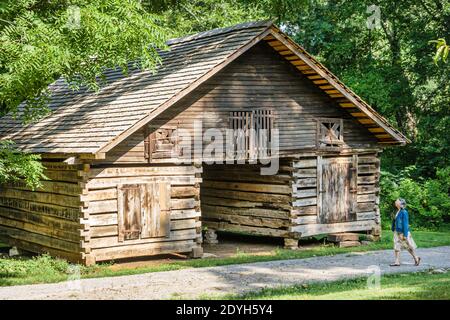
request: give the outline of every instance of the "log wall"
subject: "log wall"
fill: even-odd
[[[90,169],[86,186],[87,192],[83,198],[88,204],[83,210],[88,228],[87,233],[89,237],[86,241],[86,247],[93,261],[98,261],[176,252],[189,252],[200,246],[201,242],[200,201],[199,197],[201,168],[190,166],[176,165],[154,166],[149,165],[141,166],[136,165],[128,166],[109,166],[102,167],[94,166]],[[117,186],[123,184],[139,184],[148,183],[155,181],[168,181],[171,185],[170,237],[151,238],[119,241],[118,232],[118,215]]]
[[[203,181],[201,186],[202,216],[205,225],[213,229],[225,231],[237,231],[293,239],[303,238],[322,234],[348,232],[369,232],[376,235],[380,235],[379,188],[379,162],[377,151],[349,150],[343,155],[357,160],[357,191],[355,197],[356,218],[353,220],[334,223],[320,223],[319,215],[320,209],[320,203],[318,195],[318,160],[323,154],[314,152],[293,158],[287,158],[282,160],[279,173],[273,176],[260,176],[258,165],[220,165],[204,166]]]
[[[106,159],[99,160],[94,163],[101,164],[112,164],[116,163],[125,164],[143,164],[148,163],[148,159],[146,159],[144,153],[145,149],[144,142],[144,130],[142,129],[134,133],[115,147],[109,152],[106,155]]]
[[[88,165],[71,165],[60,162],[42,162],[46,168],[45,175],[52,180],[42,181],[42,187],[32,192],[24,183],[11,183],[0,187],[0,241],[13,245],[32,252],[41,253],[45,252],[76,262],[84,262],[86,258],[86,251],[83,247],[82,241],[84,234],[82,222],[82,209],[84,204],[81,198],[87,177]]]
[[[204,165],[203,182],[201,186],[202,214],[203,224],[208,227],[219,230],[249,232],[255,234],[279,237],[289,237],[288,227],[291,223],[291,201],[292,193],[291,168],[287,165],[288,161],[282,161],[280,170],[277,175],[266,176],[260,175],[260,165]]]

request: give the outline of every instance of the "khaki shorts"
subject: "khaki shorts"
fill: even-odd
[[[402,241],[399,234],[399,233],[395,231],[394,234],[394,250],[397,251],[401,251],[402,247],[404,249],[414,250],[418,247],[417,246],[412,237],[411,232],[408,232],[408,236],[405,238],[404,236]]]

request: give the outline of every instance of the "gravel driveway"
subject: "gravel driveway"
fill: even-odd
[[[406,252],[402,254],[402,267],[390,267],[389,264],[392,260],[393,252],[388,250],[301,259],[254,263],[216,267],[190,269],[106,278],[88,279],[58,283],[7,287],[0,288],[0,299],[149,299],[198,298],[202,296],[221,295],[229,293],[239,293],[258,290],[265,287],[276,287],[316,281],[331,281],[346,278],[372,275],[378,266],[382,274],[405,272],[412,272],[430,269],[450,269],[450,246],[422,249],[418,249],[418,253],[422,258],[421,266],[415,267],[411,258]]]

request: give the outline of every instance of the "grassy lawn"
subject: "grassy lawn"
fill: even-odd
[[[190,260],[172,261],[164,264],[152,266],[144,266],[131,269],[123,269],[113,268],[112,263],[106,264],[100,264],[90,267],[71,265],[64,260],[51,258],[45,255],[32,258],[0,258],[0,286],[57,282],[69,280],[79,274],[81,278],[88,278],[125,275],[163,271],[226,265],[265,261],[306,258],[316,256],[327,256],[342,253],[357,252],[386,249],[392,249],[392,235],[391,231],[384,231],[381,241],[354,248],[338,248],[330,244],[323,245],[301,250],[295,250],[276,249],[266,255],[255,255],[243,253],[237,250],[235,255],[225,258],[209,258]],[[450,245],[450,232],[446,229],[438,232],[424,231],[415,231],[413,234],[416,242],[420,248],[437,246]]]
[[[242,295],[232,295],[221,297],[221,298],[233,300],[233,299],[268,300],[272,299],[293,300],[375,300],[385,299],[404,300],[450,300],[450,272],[439,274],[433,274],[426,272],[419,273],[388,275],[382,277],[379,288],[369,289],[367,286],[367,278],[362,278],[325,283],[314,283],[288,287],[269,289],[264,289],[258,292],[254,292]]]

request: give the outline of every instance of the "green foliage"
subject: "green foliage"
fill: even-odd
[[[449,54],[450,50],[450,46],[448,45],[447,44],[445,39],[443,38],[439,38],[441,39],[429,41],[431,42],[429,43],[435,43],[436,45],[436,53],[434,57],[434,61],[437,65],[438,63],[438,62],[442,60],[445,64],[447,62],[447,58]]]
[[[172,31],[171,37],[179,37],[198,32],[205,31],[216,28],[232,26],[239,23],[263,19],[263,11],[259,8],[253,5],[248,5],[238,0],[194,0],[190,1],[176,1],[176,3],[167,6],[161,13],[164,17],[160,21],[163,26]]]
[[[41,186],[40,180],[47,179],[43,173],[45,168],[40,161],[40,155],[30,154],[22,152],[16,149],[14,143],[11,141],[6,140],[4,141],[0,141],[0,184],[10,182],[23,181],[29,188],[35,189]]]
[[[0,259],[0,277],[22,277],[35,275],[39,273],[51,275],[57,275],[62,273],[66,273],[69,269],[69,263],[65,260],[52,258],[51,256],[45,254],[40,256],[36,256],[31,259]]]
[[[222,299],[239,300],[270,300],[272,299],[279,300],[375,300],[387,299],[388,300],[448,300],[450,297],[450,293],[448,289],[450,285],[450,272],[434,274],[431,270],[427,272],[395,274],[383,274],[380,285],[380,289],[376,289],[368,287],[368,277],[364,277],[353,279],[340,280],[332,282],[327,282],[304,284],[286,287],[268,288],[239,295],[228,295],[216,298]]]
[[[131,60],[139,68],[152,69],[160,60],[155,48],[164,48],[168,32],[156,23],[158,16],[145,11],[138,0],[52,0],[48,1],[28,0],[7,0],[0,5],[0,114],[12,112],[17,114],[19,104],[25,101],[29,103],[19,115],[26,121],[32,121],[46,112],[45,108],[49,93],[46,87],[62,75],[75,89],[84,86],[90,89],[98,89],[102,82],[102,72],[107,68],[121,68],[126,74]]]
[[[156,22],[159,16],[148,12],[136,0],[51,0],[47,1],[31,0],[8,0],[0,2],[0,116],[11,113],[26,123],[36,120],[49,112],[47,106],[50,95],[48,86],[61,76],[75,89],[83,87],[96,91],[104,82],[103,71],[107,68],[120,68],[126,74],[132,60],[134,66],[144,69],[153,69],[160,61],[156,48],[166,48],[165,43],[169,33]],[[39,187],[39,181],[42,177],[43,166],[38,163],[39,156],[29,155],[13,149],[13,144],[3,141],[0,147],[0,183],[21,180],[34,189]],[[23,108],[18,108],[22,102],[26,102]]]
[[[410,214],[410,222],[412,226],[431,227],[436,227],[444,221],[448,221],[450,217],[450,200],[449,196],[450,186],[450,167],[438,170],[436,179],[427,179],[415,180],[410,177],[415,168],[413,167],[408,167],[396,175],[382,170],[380,185],[381,187],[381,198],[380,209],[382,214],[383,224],[387,229],[390,225],[392,216],[395,212],[394,201],[399,198],[404,198],[407,202],[407,207]]]

